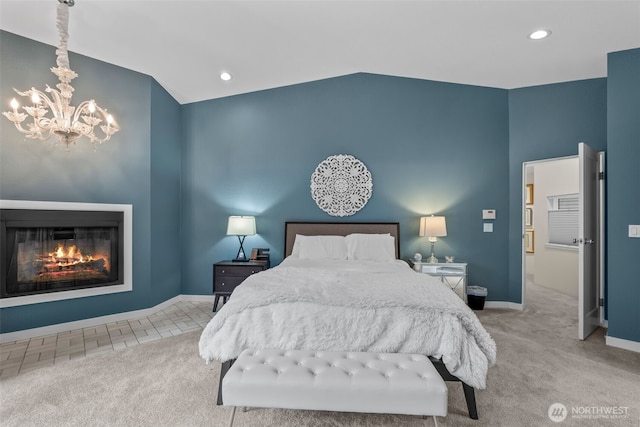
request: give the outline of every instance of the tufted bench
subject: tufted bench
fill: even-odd
[[[436,416],[447,416],[447,386],[427,356],[412,354],[284,350],[244,350],[223,378],[221,388],[223,405],[234,407],[231,423],[235,414],[235,407],[254,407],[394,414],[432,415],[437,426]]]

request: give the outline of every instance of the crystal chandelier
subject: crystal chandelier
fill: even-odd
[[[60,142],[64,144],[65,150],[69,151],[71,144],[75,144],[80,137],[85,136],[94,144],[94,151],[97,144],[107,141],[119,128],[112,115],[108,113],[106,109],[99,107],[93,99],[84,101],[76,108],[70,104],[74,89],[69,83],[78,76],[69,66],[69,61],[67,49],[68,36],[69,7],[74,6],[74,0],[58,0],[57,11],[57,24],[60,40],[57,51],[57,67],[52,67],[51,71],[57,76],[60,82],[56,85],[57,90],[46,85],[45,93],[35,88],[22,92],[14,88],[18,95],[30,98],[32,106],[22,106],[26,114],[17,110],[20,106],[17,100],[13,98],[10,103],[13,110],[1,113],[15,124],[17,129],[31,139],[47,140],[53,134],[57,135]],[[32,120],[25,129],[21,124],[30,116]],[[103,133],[97,136],[94,131],[97,125]]]

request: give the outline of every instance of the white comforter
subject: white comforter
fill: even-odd
[[[448,371],[473,387],[484,388],[488,367],[495,363],[496,345],[475,315],[454,292],[434,277],[413,272],[404,261],[388,262],[346,261],[310,261],[289,257],[279,266],[251,276],[235,289],[234,294],[204,329],[199,342],[200,354],[207,362],[214,360],[223,361],[236,358],[245,348],[262,349],[284,349],[413,353],[441,357]]]

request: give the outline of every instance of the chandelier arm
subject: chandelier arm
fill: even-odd
[[[54,116],[58,117],[56,103],[47,96],[47,94],[41,91],[34,88],[32,88],[31,91],[36,92],[40,98],[43,103],[51,110],[54,115]]]
[[[92,101],[95,105],[95,101],[91,100],[87,100],[83,101],[77,106],[73,115],[73,120],[74,122],[78,120],[79,119],[81,114],[87,110]]]
[[[91,114],[89,107],[92,103],[94,106],[96,111],[99,111],[99,107],[96,105],[95,100],[86,100],[78,105],[73,116],[73,123],[77,124],[78,128],[76,129],[79,131],[85,136],[89,137],[91,142],[95,142],[98,139],[94,132],[94,128],[102,122],[100,118],[95,116],[95,112]],[[87,117],[86,123],[79,122],[81,118]],[[82,115],[86,113],[86,117]]]
[[[119,126],[112,116],[110,122],[109,119],[110,113],[105,109],[101,107],[96,105],[96,110],[102,114],[105,124],[99,127],[105,135],[105,138],[99,142],[103,142],[109,140],[112,134],[116,133],[119,129]]]
[[[46,128],[44,133],[40,132],[39,134],[31,136],[28,136],[28,137],[45,141],[49,139],[51,137],[52,133],[52,132],[51,128]]]
[[[20,122],[14,122],[15,127],[22,133],[27,134],[31,134],[32,132],[23,128]]]

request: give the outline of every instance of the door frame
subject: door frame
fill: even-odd
[[[597,198],[598,208],[598,221],[597,225],[598,241],[600,242],[598,254],[598,266],[599,288],[600,296],[602,303],[600,309],[600,326],[608,329],[608,323],[605,317],[606,298],[605,293],[605,283],[606,279],[605,272],[605,262],[606,232],[605,221],[606,211],[605,207],[606,191],[606,155],[604,151],[598,151],[598,170],[602,177],[599,181]]]
[[[556,157],[522,162],[521,193],[521,309],[525,309],[526,291],[526,258],[525,239],[526,221],[525,217],[526,213],[526,191],[527,167],[540,163],[566,159],[576,159],[578,155]],[[606,299],[604,291],[604,280],[605,276],[604,265],[605,228],[604,217],[605,212],[604,197],[605,184],[604,180],[600,180],[597,200],[598,220],[598,228],[599,240],[602,244],[599,251],[598,260],[599,281],[600,297],[604,300],[604,304],[600,310],[600,325],[606,327],[606,321],[604,318],[604,305],[606,305]],[[603,151],[598,151],[599,165],[599,171],[605,173],[605,168],[604,164],[605,154]]]

